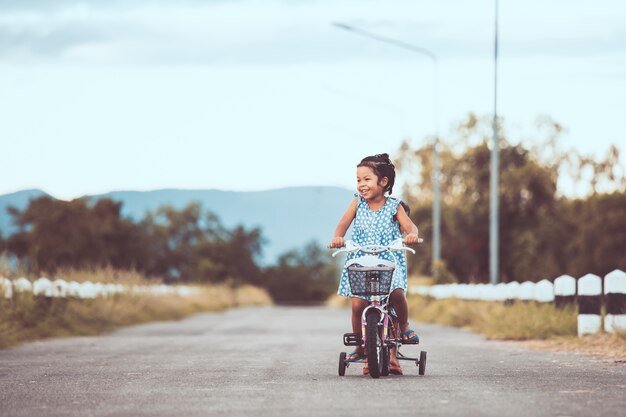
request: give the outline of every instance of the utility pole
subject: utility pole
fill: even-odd
[[[495,27],[494,50],[494,103],[493,126],[493,135],[491,153],[490,202],[490,263],[490,282],[493,286],[498,283],[499,269],[499,173],[499,138],[497,108],[498,52],[498,0],[495,0]]]

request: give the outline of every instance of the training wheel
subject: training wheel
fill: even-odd
[[[421,351],[420,353],[420,357],[418,363],[418,371],[419,375],[423,375],[425,374],[426,364],[426,359],[427,355],[426,351]]]
[[[341,352],[339,356],[339,361],[338,372],[339,376],[344,376],[345,374],[346,364],[345,359],[346,361],[346,352]]]

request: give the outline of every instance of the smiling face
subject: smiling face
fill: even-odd
[[[379,199],[384,196],[384,191],[388,181],[387,177],[379,178],[374,172],[372,168],[365,166],[357,167],[357,190],[362,197],[367,201],[374,201]]]

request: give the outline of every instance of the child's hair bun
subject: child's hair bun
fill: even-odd
[[[386,153],[382,153],[384,154],[376,154],[374,157],[388,164],[391,164],[391,161],[388,154]]]

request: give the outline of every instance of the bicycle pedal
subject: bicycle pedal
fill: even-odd
[[[343,342],[345,346],[360,346],[362,343],[361,337],[357,334],[353,333],[345,333],[343,337]]]

